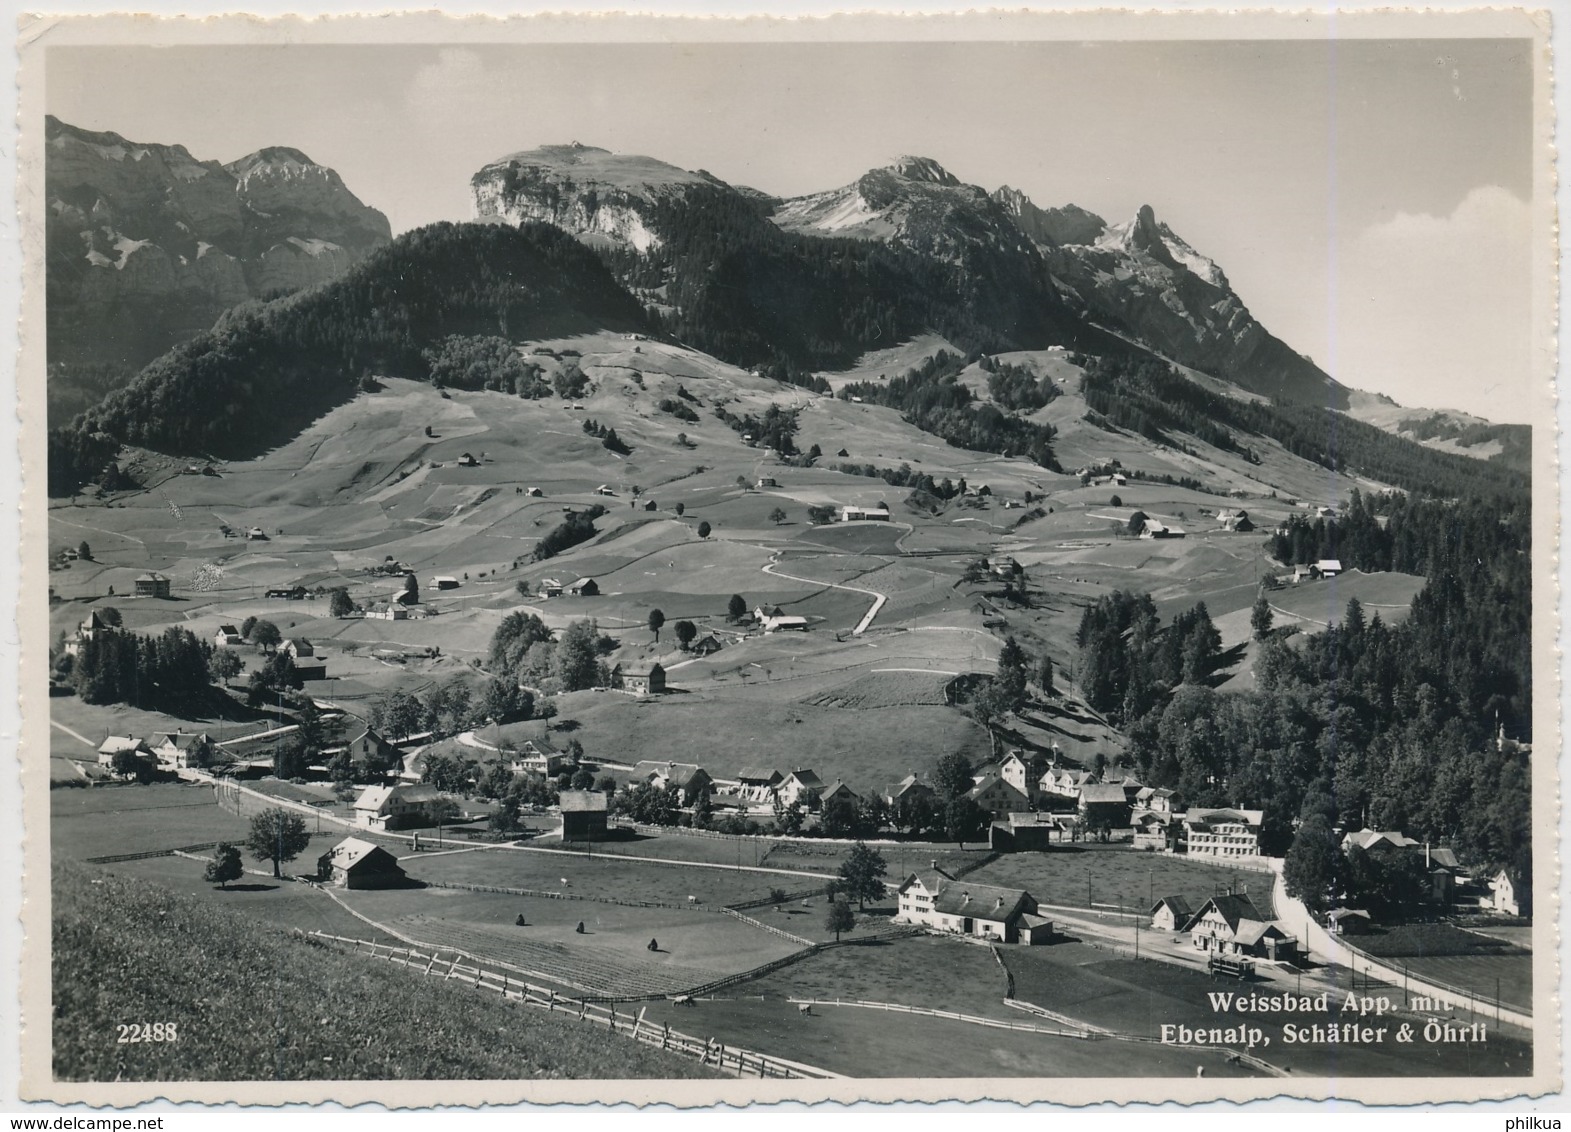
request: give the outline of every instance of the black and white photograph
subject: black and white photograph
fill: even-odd
[[[22,632],[27,921],[24,1099],[434,1102],[655,1098],[690,1104],[776,1099],[1198,1100],[1276,1096],[1440,1101],[1536,1095],[1559,1087],[1554,351],[1554,234],[1547,31],[1523,11],[1231,25],[1207,16],[802,23],[512,21],[369,26],[60,18],[25,29],[22,109],[24,558]]]

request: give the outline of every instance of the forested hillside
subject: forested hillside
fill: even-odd
[[[1083,389],[1088,405],[1110,422],[1160,443],[1174,443],[1171,431],[1184,431],[1220,448],[1255,458],[1247,434],[1274,439],[1290,452],[1335,471],[1354,472],[1406,489],[1454,496],[1477,491],[1527,491],[1528,477],[1510,466],[1437,451],[1323,407],[1282,402],[1246,401],[1216,394],[1183,377],[1170,366],[1151,357],[1134,357],[1125,350],[1092,359],[1086,367]]]
[[[877,242],[786,233],[767,220],[769,204],[719,186],[695,189],[649,204],[646,220],[662,242],[644,254],[626,248],[603,253],[620,278],[660,309],[665,328],[681,341],[735,364],[769,366],[773,375],[802,384],[810,370],[847,366],[861,353],[932,330],[965,347],[995,351],[1077,341],[1088,334],[1063,306],[1039,256],[1004,255],[957,264]]]
[[[1525,869],[1529,855],[1530,775],[1527,756],[1514,745],[1494,743],[1497,725],[1513,740],[1531,740],[1530,506],[1524,494],[1444,500],[1384,496],[1375,501],[1388,517],[1383,531],[1367,503],[1355,497],[1333,540],[1319,545],[1342,554],[1345,565],[1426,573],[1430,579],[1400,626],[1367,616],[1354,600],[1337,627],[1291,641],[1270,627],[1267,605],[1255,662],[1257,693],[1220,695],[1206,683],[1217,642],[1202,609],[1163,627],[1149,595],[1117,592],[1086,610],[1078,636],[1077,680],[1093,705],[1120,720],[1129,735],[1132,762],[1143,781],[1178,788],[1190,805],[1244,805],[1265,810],[1264,845],[1281,853],[1300,814],[1327,811],[1330,825],[1391,829],[1459,847],[1478,860]],[[1276,542],[1307,549],[1307,535],[1297,526]]]
[[[331,283],[272,303],[235,308],[214,327],[148,365],[131,384],[50,435],[49,465],[51,492],[62,492],[100,473],[121,442],[184,454],[245,457],[292,436],[323,412],[349,398],[374,374],[427,379],[432,365],[423,352],[454,335],[495,335],[512,341],[605,328],[630,329],[644,326],[644,314],[595,255],[562,231],[542,223],[511,227],[441,223],[410,232]]]

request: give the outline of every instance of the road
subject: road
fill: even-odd
[[[782,578],[812,585],[839,589],[859,593],[874,599],[872,606],[852,631],[853,636],[861,635],[865,632],[888,599],[885,595],[865,588],[791,575],[777,569],[773,561],[762,567],[763,572]]]
[[[90,748],[96,750],[98,745],[93,742],[78,732],[56,721],[50,720],[51,726],[71,736]]]

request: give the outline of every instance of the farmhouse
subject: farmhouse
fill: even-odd
[[[760,477],[755,486],[760,490],[765,489],[779,488],[779,485],[776,479],[772,477]]]
[[[640,696],[662,694],[667,690],[665,668],[657,662],[629,662],[625,664],[619,663],[613,670],[613,685]]]
[[[95,608],[80,624],[74,639],[66,645],[66,651],[75,656],[83,643],[94,640],[105,634],[115,631],[115,627]]]
[[[1090,829],[1124,829],[1130,826],[1131,809],[1125,789],[1120,783],[1087,783],[1081,789],[1078,800],[1078,810]]]
[[[1058,767],[1047,770],[1038,781],[1039,801],[1058,805],[1061,809],[1067,804],[1077,804],[1084,785],[1096,781],[1093,772],[1076,768]]]
[[[299,585],[292,587],[282,587],[270,588],[265,591],[265,596],[270,599],[303,600],[307,594],[305,587]]]
[[[1164,524],[1157,520],[1148,517],[1144,521],[1139,537],[1145,539],[1177,539],[1185,537],[1185,533],[1181,528]]]
[[[367,728],[346,743],[345,749],[354,763],[375,767],[385,767],[394,765],[399,761],[400,753],[398,748],[372,729]]]
[[[366,889],[394,886],[404,883],[406,875],[394,856],[385,849],[359,838],[348,837],[318,858],[318,879],[346,889]]]
[[[926,784],[921,782],[913,772],[898,782],[886,786],[883,795],[884,799],[889,806],[893,807],[905,800],[920,797],[933,798],[934,790]]]
[[[680,764],[672,762],[641,761],[634,766],[629,779],[635,783],[649,783],[657,788],[675,792],[682,806],[694,805],[702,795],[712,789],[713,781],[710,775],[701,767],[695,764]]]
[[[175,770],[204,767],[211,761],[212,745],[207,733],[191,733],[177,732],[155,734],[150,742],[151,751],[157,758],[161,769]]]
[[[1144,810],[1162,814],[1170,814],[1178,810],[1178,795],[1174,790],[1163,787],[1142,787],[1135,796],[1135,805],[1138,810]]]
[[[314,646],[306,638],[290,638],[284,640],[279,650],[296,661],[306,658],[311,658],[315,656]]]
[[[967,796],[989,815],[992,820],[1000,820],[1013,811],[1021,811],[1027,808],[1028,800],[1023,792],[995,774],[987,774],[971,788]]]
[[[1326,914],[1327,926],[1333,935],[1359,935],[1368,934],[1371,926],[1371,916],[1366,910],[1341,907],[1330,911]]]
[[[97,747],[97,765],[107,768],[112,768],[116,756],[124,752],[129,752],[150,768],[157,761],[145,741],[130,736],[109,736]]]
[[[525,490],[524,494],[528,497],[540,497],[544,494],[540,488],[531,486]]]
[[[1296,951],[1296,938],[1262,915],[1246,895],[1224,895],[1211,897],[1190,919],[1182,930],[1189,932],[1194,948],[1213,954],[1243,954],[1271,959],[1291,959]]]
[[[1024,751],[1019,749],[1010,751],[1000,765],[999,776],[1031,802],[1035,801],[1042,775],[1048,770],[1049,764],[1045,756],[1035,753],[1028,756]]]
[[[572,596],[585,597],[599,596],[601,590],[594,578],[583,577],[575,580],[566,587],[566,593]]]
[[[1342,565],[1338,559],[1321,559],[1315,563],[1312,572],[1317,576],[1324,578],[1335,578],[1342,572]]]
[[[808,625],[807,617],[795,615],[781,615],[764,619],[761,624],[765,634],[780,631],[791,631],[806,632]]]
[[[354,803],[355,824],[363,828],[382,830],[395,830],[435,824],[433,808],[444,797],[435,787],[425,784],[401,785],[394,786],[371,786],[366,788]]]
[[[140,597],[167,598],[171,596],[170,580],[161,574],[155,572],[138,576],[134,582],[134,591],[136,596]]]
[[[1153,930],[1176,932],[1181,930],[1193,917],[1195,911],[1187,899],[1181,896],[1169,896],[1161,899],[1150,909],[1150,925]]]
[[[534,773],[549,777],[553,777],[573,765],[572,757],[542,739],[527,739],[522,742],[520,751],[513,758],[510,769],[515,773]]]
[[[540,592],[543,597],[561,597],[564,591],[564,586],[560,581],[554,578],[546,578],[541,580],[540,585]]]
[[[753,803],[767,804],[772,802],[776,791],[784,780],[784,776],[777,770],[772,767],[743,767],[738,774],[738,794],[745,801]]]
[[[934,864],[927,873],[910,875],[897,889],[899,910],[895,920],[927,927],[934,930],[1005,943],[1045,943],[1052,937],[1052,921],[1036,914],[1038,903],[1027,891],[975,884],[951,878]]]
[[[652,499],[648,499],[643,502],[642,509],[645,512],[654,512],[658,510],[658,506],[656,501]]]
[[[1004,555],[992,559],[989,564],[990,573],[999,577],[1006,577],[1011,575],[1019,569],[1018,561],[1011,556]]]
[[[1242,509],[1223,509],[1217,512],[1217,518],[1221,528],[1228,531],[1243,532],[1254,531],[1255,525],[1248,516],[1248,512]]]
[[[569,790],[560,792],[559,805],[562,821],[560,835],[562,842],[594,841],[605,840],[609,837],[607,826],[608,796],[600,791],[577,791]]]
[[[1145,849],[1165,851],[1173,846],[1177,826],[1171,814],[1149,810],[1143,810],[1132,813],[1131,824],[1133,835],[1133,844],[1136,849]]]
[[[841,780],[836,780],[824,788],[820,795],[820,804],[825,807],[835,803],[849,804],[853,808],[861,806],[863,798]]]
[[[989,848],[1001,852],[1039,851],[1049,849],[1054,841],[1062,843],[1076,839],[1079,828],[1079,820],[1071,816],[1055,815],[1039,811],[1009,812],[1002,820],[994,821],[989,828]]]
[[[247,540],[255,540],[268,541],[268,537],[263,530],[263,529],[257,526],[252,526],[246,530],[245,536]]]
[[[469,452],[463,452],[458,458],[456,462],[459,467],[475,467],[479,465],[479,461]]]
[[[409,610],[405,605],[395,603],[375,603],[367,611],[365,615],[367,618],[393,621],[409,619]]]
[[[691,646],[689,651],[701,657],[712,655],[724,648],[723,643],[712,633],[697,641]]]
[[[1508,870],[1500,869],[1489,881],[1490,895],[1487,906],[1493,911],[1512,916],[1520,916],[1522,902],[1517,896],[1516,885]]]
[[[460,587],[460,582],[456,577],[445,575],[439,575],[432,578],[433,583],[438,590],[446,590]]]
[[[233,647],[243,644],[243,639],[236,626],[229,624],[221,624],[214,635],[214,644],[218,647]]]
[[[824,788],[824,783],[814,771],[804,768],[797,768],[788,774],[777,790],[777,796],[782,807],[798,804],[804,809],[811,811],[818,808],[819,796]]]
[[[860,521],[886,521],[890,519],[889,511],[885,508],[863,508],[858,506],[846,505],[841,507],[841,521],[845,522]]]
[[[1180,849],[1192,856],[1222,858],[1258,855],[1258,840],[1263,811],[1229,808],[1190,808],[1181,818]]]

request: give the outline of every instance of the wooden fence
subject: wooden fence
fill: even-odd
[[[1011,1022],[938,1009],[894,1003],[860,1000],[825,1000],[788,998],[788,1002],[810,1006],[855,1007],[939,1018],[992,1028],[1072,1038],[1079,1040],[1090,1040],[1098,1036],[1083,1029],[1069,1029],[1041,1026],[1033,1023]]]
[[[824,1070],[719,1042],[712,1038],[701,1039],[645,1018],[647,1007],[636,1014],[616,1011],[615,1005],[562,996],[556,990],[509,977],[508,973],[462,963],[464,954],[437,947],[430,953],[312,931],[307,936],[323,943],[352,948],[357,953],[388,961],[420,974],[449,980],[456,979],[471,987],[497,992],[506,999],[605,1027],[612,1033],[690,1058],[737,1077],[827,1079],[840,1076]]]
[[[804,947],[812,946],[814,941],[805,938],[794,934],[746,915],[730,907],[721,907],[720,912],[754,927],[758,928]]]

